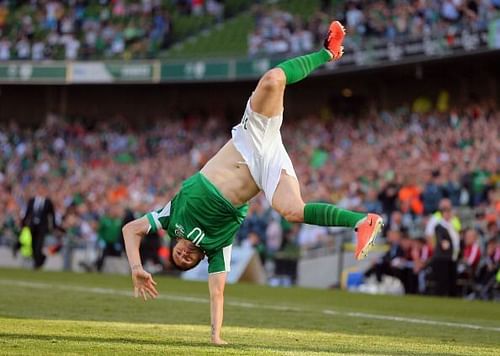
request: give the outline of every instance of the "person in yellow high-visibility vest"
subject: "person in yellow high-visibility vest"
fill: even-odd
[[[431,277],[435,284],[435,289],[433,292],[438,295],[443,295],[454,296],[456,292],[457,262],[460,250],[460,239],[459,234],[461,227],[460,220],[454,215],[451,202],[450,200],[445,198],[439,202],[439,211],[432,215],[425,229],[425,233],[427,240],[433,245],[433,255],[430,264],[432,272]]]
[[[438,223],[444,220],[445,222],[449,224],[456,233],[459,234],[462,228],[461,220],[454,214],[451,202],[449,199],[445,198],[440,201],[439,206],[439,210],[434,213],[431,217],[426,226],[425,231],[425,235],[429,243],[435,248],[435,228]],[[453,247],[456,248],[457,257],[458,257],[459,247],[459,238],[454,242]]]
[[[23,258],[31,258],[33,253],[32,246],[32,236],[31,231],[29,227],[24,227],[21,231],[19,238],[19,242],[21,246],[20,248],[20,252]]]

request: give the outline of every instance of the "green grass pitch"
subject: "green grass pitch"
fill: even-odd
[[[187,282],[170,278],[156,277],[161,297],[157,300],[145,302],[131,298],[131,283],[128,276],[37,272],[0,268],[0,355],[32,355],[65,354],[107,355],[114,354],[203,355],[215,354],[234,355],[306,355],[333,354],[388,355],[393,354],[500,355],[500,305],[496,303],[421,297],[370,296],[339,291],[294,288],[284,289],[241,284],[226,286],[225,322],[222,337],[231,344],[222,348],[209,345],[209,308],[206,283]]]

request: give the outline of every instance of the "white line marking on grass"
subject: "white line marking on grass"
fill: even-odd
[[[422,324],[444,326],[480,330],[487,330],[500,332],[500,327],[490,327],[472,324],[449,322],[424,319],[411,318],[386,315],[381,315],[365,313],[357,312],[341,312],[330,310],[323,310],[323,314],[330,315],[339,315],[357,318],[384,320],[418,324]]]
[[[500,332],[500,327],[491,327],[472,324],[449,322],[426,319],[411,318],[387,315],[381,315],[358,312],[345,312],[330,310],[323,310],[321,314],[328,315],[347,316],[347,317],[367,319],[385,320],[408,323],[434,325],[479,330],[484,330]],[[85,287],[38,282],[4,279],[0,279],[0,285],[7,285],[24,287],[42,289],[59,289],[65,291],[71,291],[97,294],[116,295],[129,297],[133,296],[132,292],[117,289],[107,288]],[[306,313],[315,313],[315,311],[302,308],[292,307],[281,305],[259,304],[248,302],[232,301],[228,300],[225,304],[231,306],[252,309],[263,309],[281,311],[292,311]],[[208,304],[210,300],[207,298],[167,294],[163,293],[156,299],[185,302]]]
[[[133,296],[132,292],[122,290],[107,288],[84,287],[56,284],[51,284],[47,283],[15,280],[0,279],[0,284],[9,285],[13,285],[23,287],[43,289],[58,289],[68,291],[83,292],[87,293],[113,295],[117,295],[129,297]],[[254,304],[254,303],[234,301],[226,301],[225,304],[231,306],[252,309],[264,309],[280,311],[289,311],[304,312],[303,309],[279,305]],[[208,304],[210,299],[207,298],[167,294],[163,293],[157,297],[157,299],[175,301],[197,303]]]

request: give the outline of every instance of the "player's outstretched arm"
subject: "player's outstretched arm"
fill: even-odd
[[[136,298],[140,296],[145,300],[149,298],[155,298],[159,295],[156,289],[156,283],[153,279],[150,273],[145,271],[142,266],[139,250],[142,238],[146,235],[150,227],[150,223],[146,217],[143,217],[130,222],[124,226],[122,230],[128,259],[132,274],[132,278],[134,286],[134,294]]]
[[[209,274],[208,281],[210,296],[211,327],[211,339],[212,343],[218,345],[223,345],[228,343],[221,339],[221,331],[223,320],[224,291],[226,280],[227,272],[222,272],[220,273]]]

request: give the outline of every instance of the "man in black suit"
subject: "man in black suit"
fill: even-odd
[[[45,237],[50,231],[56,227],[55,214],[53,203],[47,196],[47,189],[43,184],[45,183],[38,183],[36,190],[36,195],[29,200],[27,206],[25,215],[22,221],[22,226],[27,226],[30,228],[32,236],[32,244],[34,268],[38,269],[42,267],[46,258],[42,251],[44,244]]]
[[[390,246],[388,251],[383,256],[376,260],[368,270],[364,272],[364,277],[367,278],[374,274],[375,274],[378,283],[382,283],[382,276],[385,275],[392,276],[400,279],[403,284],[405,284],[403,269],[405,260],[405,252],[402,245],[403,241],[402,240],[407,238],[400,230],[396,229],[397,230],[389,230],[387,234],[387,240]]]

